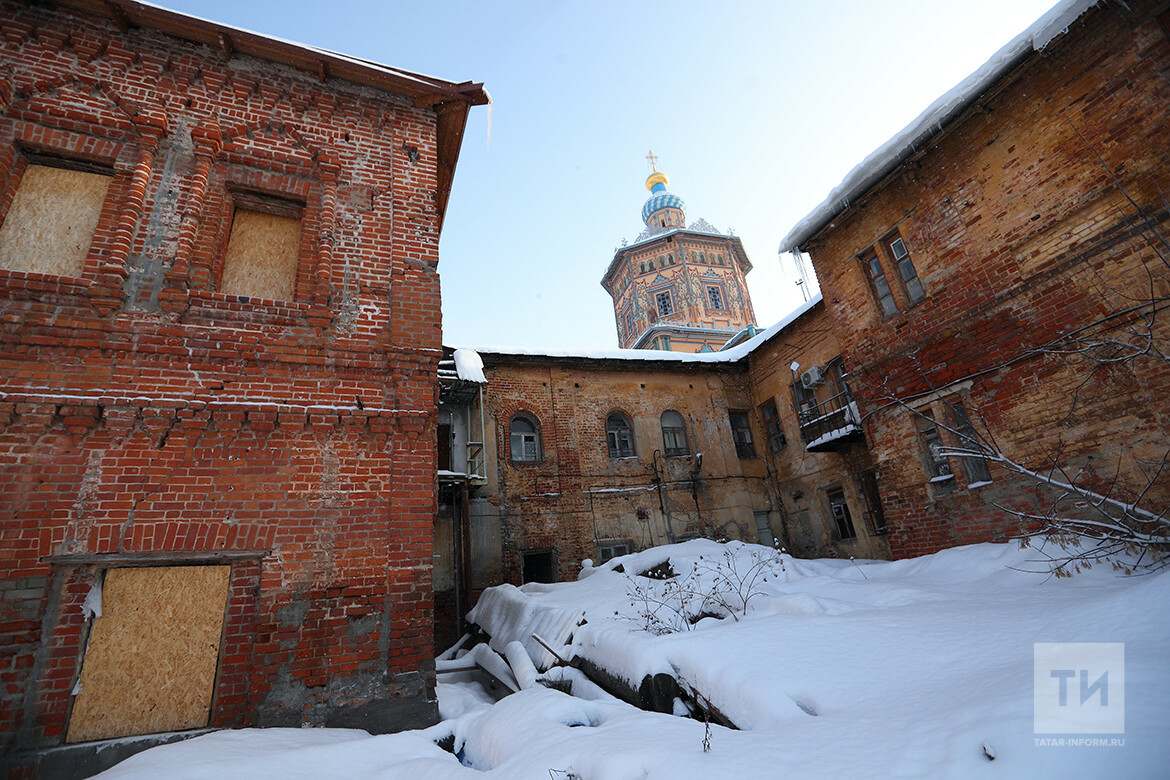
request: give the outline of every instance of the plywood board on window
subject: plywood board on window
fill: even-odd
[[[66,741],[73,742],[204,727],[208,722],[229,584],[230,566],[181,566],[113,569],[106,572],[102,590],[102,615],[94,619]]]
[[[301,219],[255,211],[237,207],[234,214],[228,245],[225,253],[220,291],[229,294],[280,300],[292,300],[300,249]]]
[[[81,276],[85,259],[95,231],[111,177],[102,174],[37,165],[29,165],[22,176],[12,203],[0,228],[0,269],[77,277]]]

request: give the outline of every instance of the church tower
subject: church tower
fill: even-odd
[[[646,227],[633,243],[618,248],[601,282],[613,301],[620,347],[691,352],[717,351],[739,332],[754,327],[755,317],[744,276],[753,268],[738,237],[719,232],[703,218],[687,225],[684,199],[668,191],[669,178],[657,168],[653,153],[647,156],[653,170],[645,182],[650,194],[640,213]]]

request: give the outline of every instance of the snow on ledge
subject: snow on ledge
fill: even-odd
[[[795,252],[799,246],[849,206],[850,202],[865,192],[953,119],[1028,54],[1042,49],[1052,40],[1063,32],[1098,0],[1061,0],[1049,11],[996,53],[981,67],[949,91],[936,100],[911,123],[853,168],[820,205],[795,225],[780,243],[780,252]]]

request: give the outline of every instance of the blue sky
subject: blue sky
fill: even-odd
[[[1046,11],[1055,0],[915,0],[792,2],[417,2],[250,0],[155,0],[174,10],[448,79],[483,81],[495,101],[490,110],[472,109],[440,245],[445,344],[597,349],[614,348],[617,341],[610,299],[598,283],[617,246],[640,233],[647,150],[653,149],[675,192],[686,200],[689,219],[703,217],[722,230],[735,229],[756,269],[747,278],[760,325],[769,326],[802,301],[790,265],[782,269],[777,245],[788,229],[818,204],[849,170]]]

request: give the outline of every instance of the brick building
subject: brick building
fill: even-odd
[[[1163,467],[1170,424],[1170,367],[1166,365],[1167,323],[1162,308],[1170,291],[1168,258],[1170,170],[1170,21],[1165,3],[1126,4],[1063,3],[852,173],[821,207],[792,230],[781,246],[810,252],[881,477],[881,495],[894,556],[912,556],[971,541],[1003,540],[1020,529],[1020,513],[1043,516],[1059,494],[1036,488],[1039,480],[982,459],[950,456],[946,450],[979,441],[1024,466],[1126,502],[1139,498],[1156,514],[1170,499],[1170,476]],[[1084,513],[1086,504],[1064,501],[1059,512]]]
[[[59,3],[0,2],[0,589],[0,737],[6,766],[93,769],[72,746],[104,739],[213,726],[328,724],[382,731],[434,721],[430,544],[435,501],[436,367],[441,354],[437,244],[468,110],[488,100],[480,84],[454,84],[229,28],[126,0],[73,0]],[[100,754],[106,764],[124,755],[118,748]]]
[[[725,351],[699,354],[645,350],[625,350],[554,354],[480,350],[482,376],[463,376],[452,359],[444,373],[440,425],[442,484],[435,534],[436,644],[458,638],[458,619],[486,586],[575,579],[584,558],[599,562],[643,548],[698,537],[739,539],[784,547],[801,556],[889,557],[876,480],[845,380],[837,370],[841,354],[819,297],[764,332]]]

